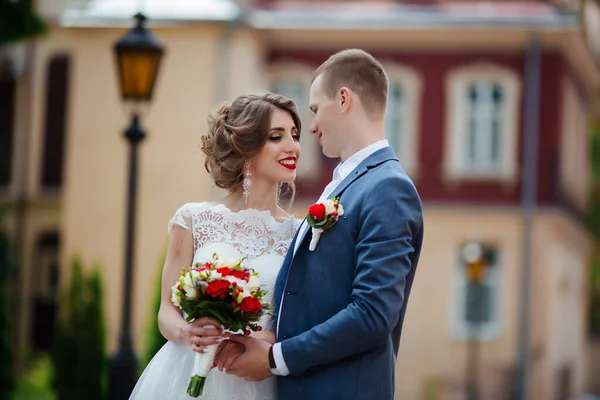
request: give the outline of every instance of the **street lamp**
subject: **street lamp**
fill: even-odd
[[[140,125],[139,106],[151,100],[163,51],[163,47],[151,35],[144,26],[146,17],[139,13],[135,17],[136,23],[135,27],[116,43],[114,48],[117,64],[121,96],[124,101],[132,102],[133,108],[130,126],[125,130],[124,135],[129,144],[129,175],[127,199],[126,239],[125,248],[125,267],[123,285],[121,332],[118,351],[111,363],[109,400],[128,400],[137,378],[137,360],[133,349],[130,325],[135,242],[135,225],[137,184],[138,150],[139,143],[145,138],[146,134]]]
[[[482,282],[487,272],[487,258],[484,250],[484,246],[478,242],[469,242],[463,247],[462,256],[466,271],[468,282],[466,293],[467,297],[467,320],[469,324],[466,375],[466,388],[467,400],[478,400],[480,397],[477,381],[477,377],[479,360],[479,331],[480,325],[483,319],[483,312],[482,305],[483,301],[482,294],[483,287]]]

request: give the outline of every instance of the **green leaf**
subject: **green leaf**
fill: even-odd
[[[71,280],[67,289],[62,292],[59,316],[56,327],[52,352],[52,360],[56,370],[53,385],[60,400],[78,399],[97,400],[103,399],[104,382],[106,359],[102,280],[99,266],[90,273],[85,273],[81,261],[76,257],[72,264]],[[77,385],[72,384],[77,381]]]
[[[4,0],[0,2],[0,45],[14,43],[34,37],[45,34],[47,29],[43,21],[37,13],[32,5],[32,0],[16,0],[8,1]]]
[[[209,312],[222,323],[226,323],[227,321],[225,317],[215,309],[210,310],[209,308]]]
[[[322,221],[317,222],[310,214],[307,217],[307,222],[311,227],[320,228],[325,225],[328,221],[327,218]]]

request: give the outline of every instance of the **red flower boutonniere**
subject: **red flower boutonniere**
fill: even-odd
[[[341,204],[339,204],[339,198],[335,198],[330,200],[327,200],[321,203],[317,203],[308,208],[308,214],[306,218],[307,222],[312,228],[312,238],[309,247],[309,251],[314,251],[321,235],[323,231],[329,229],[335,225],[339,218],[344,214],[344,210]]]

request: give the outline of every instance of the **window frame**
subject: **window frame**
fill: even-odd
[[[495,262],[492,269],[489,269],[484,281],[487,286],[492,286],[494,291],[491,298],[492,308],[492,320],[488,322],[481,324],[477,332],[473,332],[466,319],[467,313],[466,307],[468,278],[467,280],[466,267],[460,256],[460,247],[457,252],[457,264],[453,273],[453,296],[451,318],[451,335],[453,339],[462,340],[468,340],[476,337],[481,340],[494,340],[498,338],[500,334],[502,325],[501,317],[502,313],[502,277],[504,271],[502,267],[502,255],[501,248],[496,245],[484,245],[484,248],[495,252]]]
[[[449,181],[460,180],[492,180],[503,181],[515,184],[518,182],[518,147],[521,95],[521,80],[518,74],[511,69],[489,63],[479,63],[456,68],[449,73],[446,78],[446,117],[443,172],[444,178]],[[482,80],[495,82],[503,88],[505,101],[505,120],[503,124],[503,133],[500,140],[501,146],[498,167],[493,169],[476,169],[464,162],[466,158],[468,130],[464,124],[467,119],[467,112],[468,106],[465,95],[470,85]]]

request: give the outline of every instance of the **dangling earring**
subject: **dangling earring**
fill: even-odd
[[[252,185],[250,167],[250,162],[247,162],[244,168],[243,190],[243,195],[245,199],[245,204],[249,203],[248,202],[248,198],[250,194],[250,189]]]

